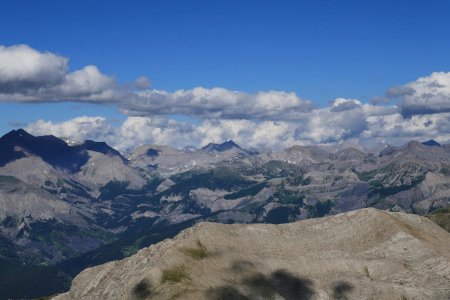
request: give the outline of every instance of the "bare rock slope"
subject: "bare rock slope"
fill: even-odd
[[[363,209],[334,216],[281,225],[254,224],[250,225],[229,225],[210,223],[201,223],[184,231],[174,238],[141,250],[136,254],[126,259],[87,269],[75,277],[70,292],[59,295],[56,299],[286,299],[450,299],[450,234],[424,217],[400,213],[390,213],[373,209]]]

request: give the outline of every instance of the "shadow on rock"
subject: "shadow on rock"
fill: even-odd
[[[349,282],[343,281],[338,281],[340,282],[336,282],[333,287],[333,299],[336,300],[348,300],[349,298],[349,293],[351,293],[354,288]]]
[[[242,274],[248,272],[252,272],[255,267],[254,263],[251,262],[246,260],[236,260],[231,263],[230,268],[231,271],[237,274]]]
[[[296,276],[284,270],[277,270],[271,274],[270,278],[272,283],[275,288],[277,293],[282,296],[287,300],[295,299],[300,300],[306,300],[310,299],[314,294],[313,284],[311,280]]]
[[[312,298],[315,293],[312,281],[308,279],[297,276],[285,270],[277,270],[267,275],[257,272],[247,276],[234,286],[228,285],[212,288],[207,293],[207,299],[217,299],[215,300],[226,299],[274,299],[277,295],[286,300],[308,300]],[[248,273],[252,266],[251,264],[239,261],[233,263],[231,267],[239,273],[243,272]],[[242,293],[240,288],[247,293]]]
[[[243,294],[236,288],[230,285],[226,285],[224,286],[213,288],[211,288],[206,291],[206,295],[207,299],[218,300],[248,300],[252,299],[248,297]]]
[[[145,299],[151,296],[152,294],[151,288],[152,289],[150,281],[146,279],[143,279],[134,287],[132,291],[132,295],[133,299],[139,300],[140,299]]]

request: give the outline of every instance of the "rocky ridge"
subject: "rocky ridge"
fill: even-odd
[[[449,299],[450,292],[450,234],[424,217],[401,213],[390,213],[373,209],[363,209],[338,215],[281,225],[254,224],[250,225],[227,225],[212,223],[201,223],[182,232],[173,239],[169,239],[141,250],[131,257],[85,270],[74,279],[70,291],[54,298],[58,300],[83,299],[305,299]]]

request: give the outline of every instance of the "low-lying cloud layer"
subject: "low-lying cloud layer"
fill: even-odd
[[[416,115],[406,119],[399,113],[384,115],[370,115],[370,108],[361,108],[337,113],[327,109],[316,110],[304,116],[302,122],[276,121],[228,120],[205,120],[198,124],[179,122],[162,117],[129,117],[118,127],[113,126],[104,117],[80,117],[65,122],[57,123],[41,120],[29,125],[26,129],[32,133],[38,135],[50,134],[66,137],[80,141],[86,139],[101,140],[106,142],[121,151],[129,151],[143,144],[152,144],[169,145],[179,148],[189,145],[200,147],[210,142],[222,142],[228,139],[232,139],[244,147],[249,147],[279,149],[298,144],[304,145],[317,144],[331,144],[349,141],[366,146],[373,146],[380,143],[399,144],[405,143],[412,139],[424,140],[433,139],[443,142],[450,142],[450,113],[427,115]]]
[[[41,52],[24,45],[7,47],[0,46],[0,102],[58,102],[65,101],[115,104],[119,111],[129,116],[121,126],[114,126],[104,117],[81,117],[59,123],[43,120],[28,125],[28,130],[35,134],[52,134],[78,140],[89,139],[104,140],[123,151],[128,150],[145,143],[165,144],[180,147],[187,145],[201,146],[210,142],[220,142],[226,139],[232,139],[246,147],[263,147],[280,148],[298,144],[324,144],[337,143],[349,140],[363,144],[390,143],[398,144],[413,139],[421,140],[434,138],[442,142],[450,142],[450,73],[437,72],[401,86],[390,89],[382,100],[391,99],[392,106],[379,105],[384,101],[375,101],[371,104],[365,104],[357,99],[336,98],[328,107],[320,108],[292,92],[276,91],[259,92],[254,94],[220,88],[209,89],[200,87],[172,92],[150,89],[149,79],[142,76],[132,83],[121,85],[112,77],[101,73],[96,66],[90,65],[75,71],[70,72],[67,58],[50,52]],[[172,115],[184,115],[200,119],[199,123],[180,122],[170,119]]]

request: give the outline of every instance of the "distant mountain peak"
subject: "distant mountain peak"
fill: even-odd
[[[424,142],[422,142],[423,145],[428,146],[434,146],[439,147],[442,145],[436,141],[432,139]]]
[[[87,152],[69,146],[62,140],[50,135],[36,137],[21,129],[11,131],[2,137],[0,139],[0,166],[6,165],[8,163],[13,161],[30,155],[39,157],[48,163],[55,167],[68,170],[72,172],[77,172],[84,163],[86,163],[89,158]],[[18,146],[21,151],[16,151]]]
[[[235,147],[241,149],[241,147],[234,142],[234,141],[230,139],[225,142],[220,145],[222,146]]]
[[[86,139],[83,143],[70,145],[67,141],[52,135],[36,136],[30,134],[23,129],[19,129],[11,131],[0,138],[0,167],[5,165],[10,162],[28,156],[35,156],[40,158],[54,167],[67,170],[71,172],[78,172],[81,168],[89,159],[88,151],[98,152],[111,157],[116,156],[121,158],[124,163],[128,161],[122,156],[120,152],[111,147],[104,142],[98,142]]]
[[[23,129],[18,129],[16,130],[12,130],[4,135],[5,136],[1,137],[2,140],[14,138],[17,138],[31,136],[28,132]]]
[[[29,133],[25,130],[21,128],[19,129],[11,131],[14,132],[19,135],[25,135],[23,134],[29,135]]]
[[[201,149],[201,150],[209,152],[221,152],[229,150],[234,148],[242,150],[243,149],[232,140],[230,139],[221,144],[211,143],[210,143],[202,148]]]

